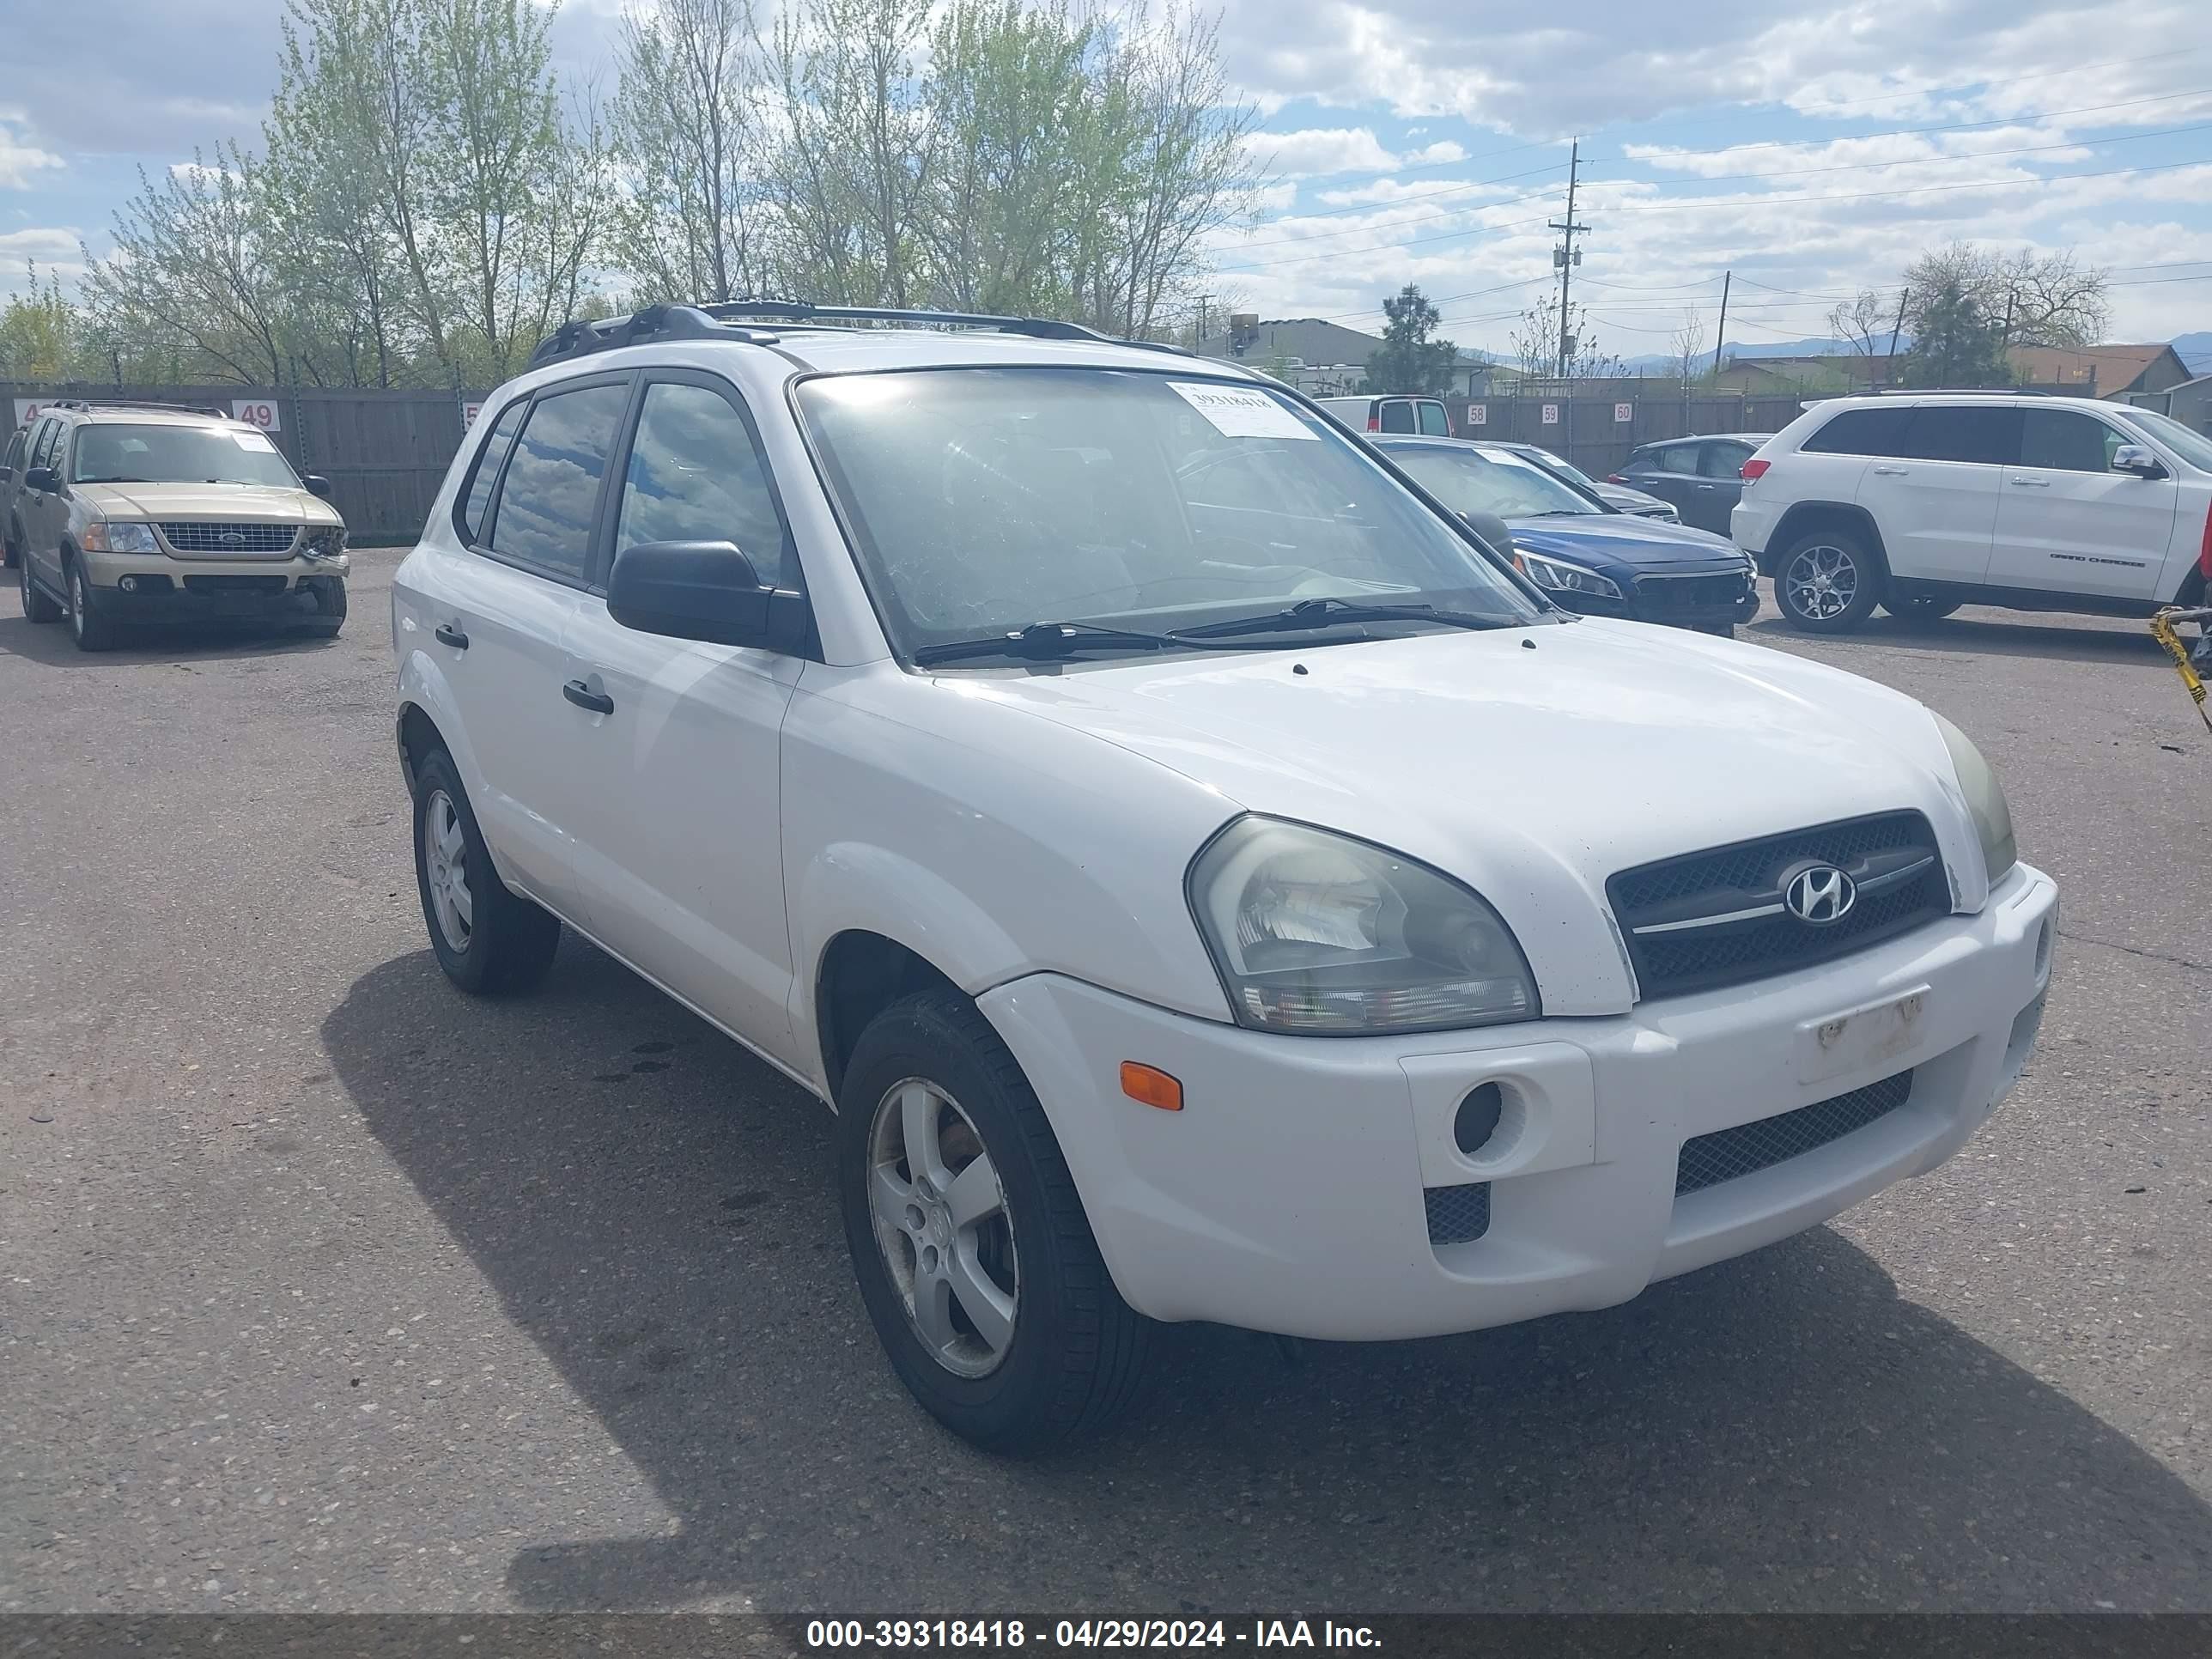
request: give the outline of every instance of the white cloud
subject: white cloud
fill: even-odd
[[[0,189],[29,189],[33,173],[40,170],[61,168],[64,164],[61,156],[33,144],[16,130],[21,117],[0,113]]]
[[[1296,179],[1346,173],[1387,172],[1399,165],[1397,157],[1382,145],[1370,128],[1312,129],[1285,133],[1261,132],[1249,135],[1244,142],[1248,156],[1275,178]]]
[[[41,279],[55,273],[72,282],[84,271],[78,230],[74,227],[29,228],[0,234],[0,298],[25,288],[30,266],[34,264]]]

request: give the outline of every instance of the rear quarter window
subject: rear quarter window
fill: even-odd
[[[1902,447],[1913,410],[1907,406],[1850,409],[1836,414],[1799,446],[1801,453],[1869,456],[1902,456],[1905,452]]]

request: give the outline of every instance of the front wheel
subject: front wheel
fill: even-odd
[[[347,595],[343,579],[337,577],[310,577],[302,581],[316,599],[316,613],[313,620],[302,625],[302,631],[312,637],[333,638],[341,631],[347,615]]]
[[[1840,530],[1820,530],[1798,538],[1780,559],[1775,588],[1778,606],[1786,622],[1800,630],[1814,633],[1842,633],[1856,628],[1866,619],[1882,594],[1886,574],[1880,558],[1856,535]]]
[[[33,623],[48,623],[59,620],[62,615],[62,609],[33,577],[29,559],[27,554],[19,557],[18,575],[22,610],[27,620]]]
[[[908,996],[884,1011],[862,1032],[839,1092],[840,1188],[848,1240],[864,1303],[895,1370],[919,1402],[948,1428],[988,1451],[1028,1455],[1103,1430],[1127,1410],[1138,1393],[1149,1347],[1150,1324],[1124,1303],[1111,1281],[1054,1133],[1018,1065],[979,1011],[951,990]]]
[[[112,620],[95,610],[91,596],[93,590],[86,579],[82,564],[72,558],[66,566],[69,619],[73,640],[78,648],[88,653],[110,650],[118,641],[118,629]]]
[[[434,951],[449,979],[472,994],[494,994],[526,990],[542,980],[550,965],[561,932],[558,920],[529,900],[510,892],[498,875],[450,756],[441,750],[428,755],[416,772],[414,840],[420,896]]]

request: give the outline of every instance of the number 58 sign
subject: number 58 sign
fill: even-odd
[[[232,405],[234,418],[254,426],[264,432],[276,432],[282,429],[278,404],[273,399],[234,399]]]

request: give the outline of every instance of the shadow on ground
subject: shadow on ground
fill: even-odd
[[[259,623],[199,623],[176,624],[131,624],[114,648],[91,653],[77,648],[65,621],[46,624],[33,623],[19,612],[0,617],[0,653],[55,666],[146,664],[321,651],[338,648],[341,641],[306,635],[298,629]]]
[[[1875,645],[1948,655],[2039,658],[2094,664],[2160,667],[2170,662],[2142,622],[2115,619],[2069,623],[2040,613],[1972,610],[1940,620],[1899,618],[1878,612],[1856,629],[1841,635],[1808,635],[1783,621],[1770,601],[1759,617],[1738,629],[1738,637],[1771,644],[1818,641],[1839,646]]]
[[[647,1607],[744,1593],[760,1608],[939,1613],[1083,1606],[1094,1612],[1505,1608],[2201,1607],[2212,1577],[2212,1510],[2115,1430],[1943,1319],[1902,1300],[1875,1261],[1829,1230],[1654,1290],[1625,1308],[1458,1339],[1369,1346],[1311,1346],[1291,1365],[1265,1340],[1220,1328],[1176,1329],[1150,1411],[1113,1440],[1039,1465],[998,1463],[948,1439],[896,1388],[859,1309],[833,1202],[830,1120],[799,1091],[604,957],[568,939],[545,990],[522,1002],[476,1002],[450,989],[426,951],[391,960],[362,978],[322,1028],[337,1075],[377,1139],[680,1523],[668,1536],[547,1540],[521,1549],[509,1567],[510,1594],[529,1607]]]

